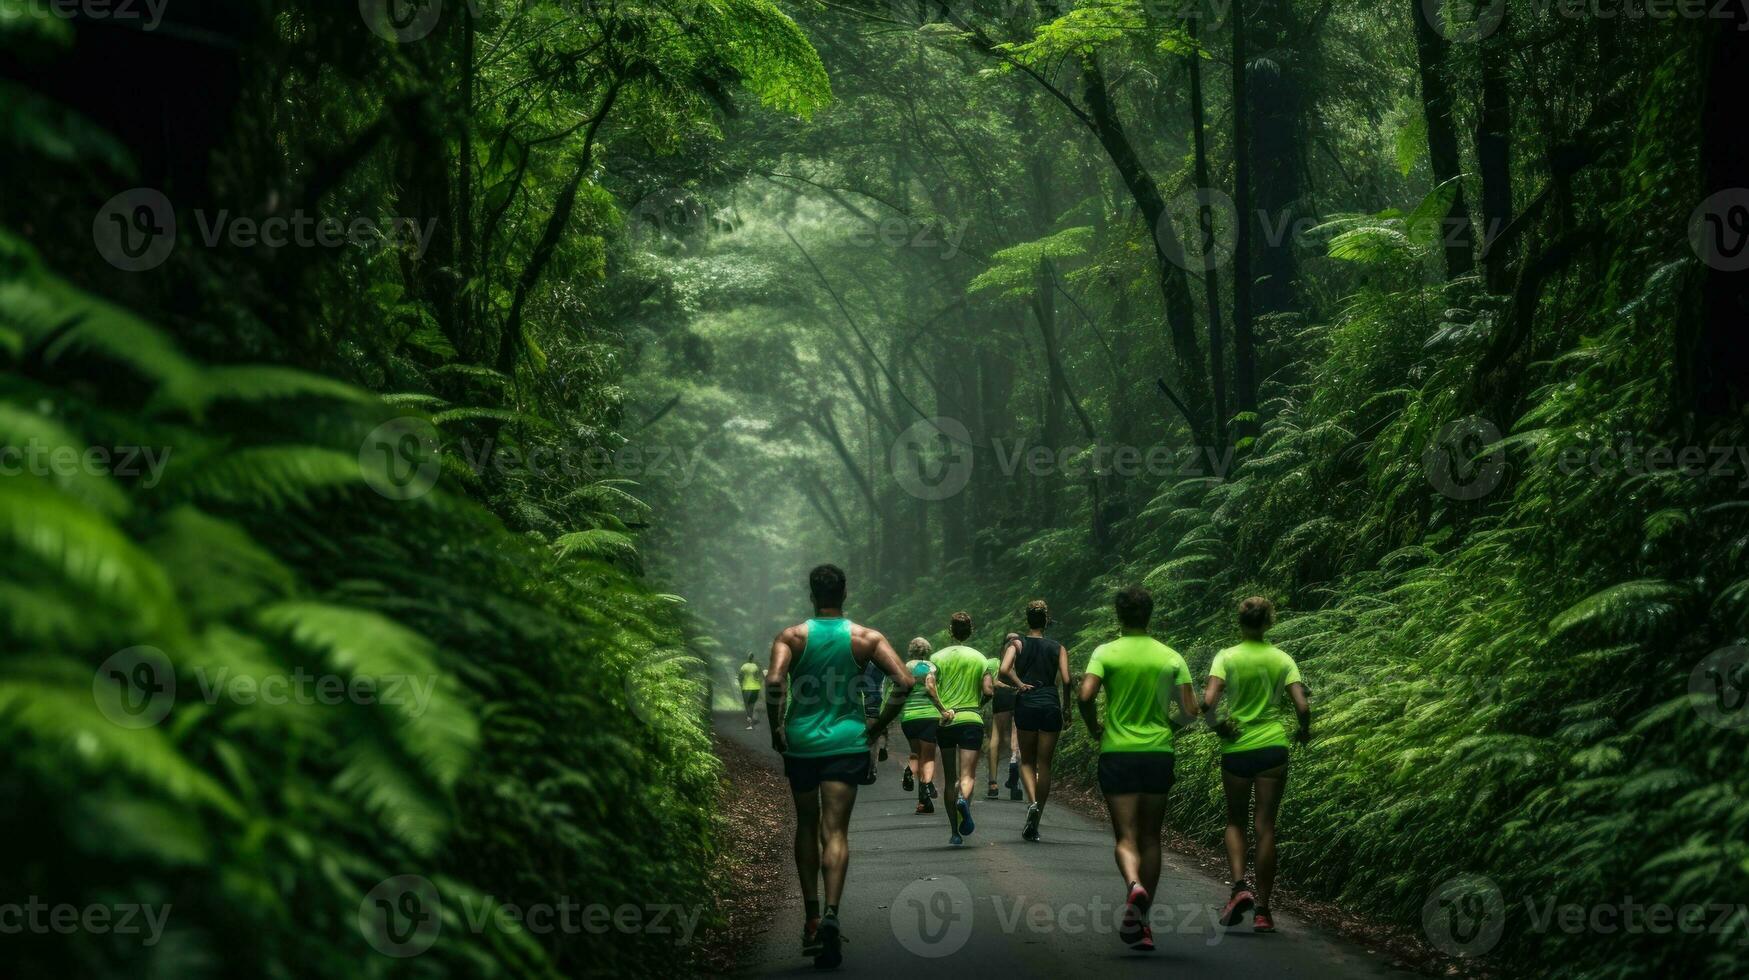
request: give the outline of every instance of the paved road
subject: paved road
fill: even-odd
[[[1109,826],[1053,806],[1045,818],[1042,843],[1021,840],[1025,802],[977,800],[972,806],[976,830],[962,849],[949,847],[946,814],[915,815],[915,797],[901,790],[902,740],[894,739],[894,755],[882,767],[877,785],[861,789],[852,821],[850,870],[840,913],[846,938],[844,971],[872,975],[944,967],[997,977],[1159,975],[1162,970],[1228,977],[1321,978],[1407,977],[1367,950],[1319,932],[1295,917],[1277,912],[1278,934],[1257,935],[1246,924],[1229,932],[1213,921],[1228,891],[1178,854],[1167,852],[1155,909],[1155,954],[1132,954],[1114,935],[1123,889],[1113,861]],[[800,902],[792,876],[787,907],[774,910],[771,927],[743,960],[743,973],[762,975],[814,975],[811,961],[799,956]],[[778,771],[782,762],[771,752],[764,724],[748,732],[740,716],[718,715],[718,731],[755,750]]]

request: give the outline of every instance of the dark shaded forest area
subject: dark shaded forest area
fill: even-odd
[[[1422,932],[1456,972],[1631,978],[1740,969],[1749,926],[1749,646],[1749,136],[1732,103],[1749,89],[1749,10],[1710,2],[1335,0],[662,0],[165,0],[159,3],[0,2],[0,590],[1,902],[170,909],[160,935],[31,927],[0,937],[7,963],[21,975],[667,975],[692,968],[663,933],[536,932],[469,915],[482,901],[530,906],[581,890],[608,907],[641,903],[652,881],[672,903],[714,908],[724,883],[708,707],[727,702],[733,667],[806,612],[806,568],[829,559],[849,570],[851,616],[902,643],[970,610],[990,651],[1032,598],[1049,598],[1075,670],[1115,631],[1111,592],[1141,582],[1157,599],[1154,630],[1203,675],[1244,595],[1268,594],[1319,707],[1319,738],[1300,752],[1281,845],[1283,874],[1300,893]],[[1537,917],[1545,902],[1706,908],[1706,929],[1563,929]],[[1224,826],[1216,767],[1184,764],[1168,823],[1208,843]],[[407,936],[363,921],[382,888],[442,893],[444,914]],[[1432,928],[1426,909],[1450,898],[1499,906],[1485,945]],[[1069,769],[1089,780],[1096,748],[1078,728],[1065,741]],[[1213,738],[1193,735],[1181,755],[1212,760]]]

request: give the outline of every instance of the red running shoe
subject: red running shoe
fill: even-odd
[[[1222,913],[1222,924],[1227,927],[1232,927],[1237,925],[1244,914],[1254,909],[1255,897],[1249,888],[1242,883],[1237,883]]]
[[[1267,909],[1260,906],[1256,908],[1254,919],[1254,931],[1260,933],[1272,933],[1276,931],[1271,914]]]
[[[1125,944],[1133,947],[1138,945],[1146,937],[1151,945],[1151,935],[1145,922],[1146,914],[1150,899],[1146,890],[1138,883],[1134,883],[1129,891],[1120,922],[1119,937]]]
[[[1142,938],[1130,947],[1135,951],[1140,952],[1155,952],[1155,946],[1150,926],[1144,925],[1142,928]]]

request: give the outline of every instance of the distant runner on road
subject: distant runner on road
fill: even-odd
[[[972,635],[973,623],[969,613],[957,612],[951,618],[950,631],[957,644],[935,653],[931,661],[939,673],[937,684],[942,702],[953,717],[938,727],[938,740],[944,780],[943,786],[950,826],[950,844],[959,846],[975,829],[970,806],[984,734],[983,716],[979,713],[993,694],[993,674],[986,656],[963,643]]]
[[[848,825],[859,785],[867,779],[871,765],[869,748],[877,733],[895,718],[914,683],[883,634],[844,619],[845,574],[829,563],[811,570],[809,582],[815,617],[784,630],[774,639],[766,682],[766,701],[773,748],[784,756],[784,773],[790,782],[797,815],[794,851],[804,903],[803,956],[813,956],[815,967],[832,968],[843,962],[838,912],[849,860]],[[857,686],[865,665],[875,662],[893,682],[893,694],[877,719],[866,719]],[[818,889],[823,878],[825,894],[823,909]]]
[[[1233,889],[1222,917],[1223,925],[1234,926],[1255,906],[1254,929],[1259,932],[1274,932],[1270,903],[1276,870],[1276,819],[1287,779],[1290,738],[1277,710],[1290,698],[1299,720],[1293,740],[1304,745],[1311,737],[1309,700],[1296,663],[1290,655],[1265,641],[1264,636],[1275,620],[1275,609],[1270,599],[1254,596],[1241,601],[1237,615],[1242,642],[1219,652],[1212,662],[1204,694],[1205,714],[1222,739],[1222,777],[1228,811],[1225,838]],[[1256,891],[1251,890],[1245,879],[1246,824],[1255,789]]]
[[[936,792],[933,782],[937,751],[938,725],[952,720],[954,714],[946,709],[938,694],[937,672],[930,660],[933,651],[928,639],[917,637],[910,642],[905,667],[916,681],[910,693],[904,700],[900,718],[901,729],[908,743],[908,763],[903,776],[903,788],[909,792],[915,785],[918,796],[916,814],[934,813],[932,798]],[[888,700],[892,697],[890,680],[885,684]]]
[[[1161,833],[1168,793],[1174,781],[1173,725],[1168,713],[1174,700],[1188,722],[1199,714],[1188,666],[1177,652],[1147,636],[1153,609],[1152,594],[1135,585],[1118,591],[1114,605],[1123,636],[1096,649],[1085,671],[1079,694],[1079,709],[1090,734],[1100,742],[1098,776],[1114,829],[1116,862],[1128,889],[1119,930],[1120,939],[1138,952],[1155,950],[1148,917],[1161,869]],[[1104,721],[1099,718],[1094,704],[1102,689],[1106,697]]]
[[[1013,636],[1003,651],[1002,673],[1019,692],[1014,719],[1020,751],[1020,778],[1031,802],[1022,834],[1024,840],[1038,841],[1040,821],[1051,790],[1053,758],[1058,739],[1070,720],[1070,679],[1067,650],[1059,643],[1043,635],[1051,620],[1048,606],[1043,599],[1030,602],[1025,613],[1029,631],[1026,637]]]
[[[997,774],[999,765],[1007,762],[1006,783],[1012,799],[1021,799],[1013,722],[1018,691],[1004,681],[1001,675],[1001,658],[999,649],[998,656],[987,658],[987,665],[994,684],[989,723],[986,728],[985,753],[986,770],[988,777],[987,799],[999,799]]]
[[[756,725],[756,709],[764,683],[764,671],[756,664],[756,654],[750,653],[746,661],[739,668],[740,689],[742,693],[747,724],[747,729],[752,730]]]

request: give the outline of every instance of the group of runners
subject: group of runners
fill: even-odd
[[[977,830],[972,807],[979,758],[989,759],[987,798],[997,798],[996,766],[1006,726],[1013,724],[1011,787],[1029,801],[1021,838],[1039,842],[1057,741],[1076,711],[1099,746],[1098,779],[1114,830],[1116,863],[1126,889],[1118,937],[1138,952],[1155,949],[1148,917],[1161,870],[1161,832],[1174,773],[1174,733],[1202,721],[1221,738],[1223,783],[1227,807],[1226,847],[1233,886],[1221,922],[1232,928],[1251,912],[1256,932],[1275,931],[1269,907],[1276,869],[1275,824],[1289,765],[1289,745],[1310,740],[1310,704],[1294,660],[1264,638],[1275,617],[1269,599],[1249,597],[1236,610],[1240,642],[1217,653],[1199,698],[1185,659],[1148,635],[1154,600],[1145,588],[1120,589],[1113,600],[1121,636],[1095,649],[1074,691],[1067,650],[1045,634],[1052,620],[1043,599],[1026,606],[1026,633],[1007,633],[995,658],[967,645],[975,630],[970,614],[954,613],[948,625],[953,644],[936,651],[925,638],[912,639],[902,660],[883,634],[845,619],[845,573],[831,564],[809,573],[815,616],[778,634],[763,675],[752,657],[740,669],[749,728],[757,723],[753,708],[763,694],[774,749],[782,754],[796,809],[795,857],[805,905],[801,952],[825,969],[842,963],[842,936],[838,915],[849,859],[848,827],[859,786],[875,783],[877,762],[887,759],[886,732],[897,719],[908,745],[904,788],[917,791],[917,814],[933,813],[937,770],[953,847]],[[1256,888],[1246,879],[1247,825],[1255,832]],[[1277,712],[1284,701],[1292,704],[1299,724],[1292,736]]]

